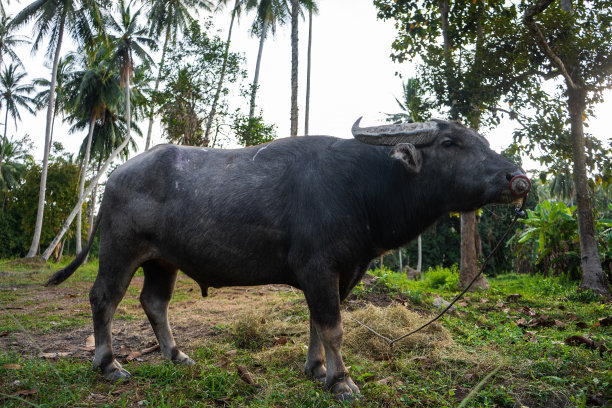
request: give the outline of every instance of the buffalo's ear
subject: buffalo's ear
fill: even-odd
[[[417,174],[420,172],[422,164],[422,155],[413,144],[407,143],[401,143],[396,145],[390,153],[390,157],[401,161],[411,174]]]

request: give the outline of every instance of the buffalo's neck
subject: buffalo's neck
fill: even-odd
[[[435,197],[444,193],[436,190],[436,180],[428,180],[425,174],[409,175],[401,166],[399,162],[390,166],[386,172],[388,176],[381,183],[381,188],[377,194],[367,197],[366,207],[368,208],[372,238],[378,252],[382,252],[404,246],[421,234],[447,211]]]

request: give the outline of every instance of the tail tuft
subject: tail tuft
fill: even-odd
[[[90,249],[93,243],[95,235],[100,223],[101,217],[101,213],[99,213],[94,225],[92,232],[86,247],[84,248],[68,266],[58,271],[51,276],[44,286],[46,287],[59,285],[71,276],[85,260]]]
[[[59,285],[71,276],[76,270],[80,266],[80,262],[75,265],[75,262],[73,262],[65,268],[58,271],[51,276],[44,286],[46,287]]]

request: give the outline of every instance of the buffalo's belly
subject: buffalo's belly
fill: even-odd
[[[272,228],[243,225],[233,225],[226,223],[210,223],[194,232],[186,228],[173,230],[155,243],[159,256],[171,262],[195,280],[203,287],[245,286],[267,284],[288,284],[296,286],[296,281],[287,259],[287,247],[286,234]]]

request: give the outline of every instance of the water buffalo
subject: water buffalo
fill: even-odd
[[[304,291],[310,314],[310,339],[304,371],[341,399],[360,391],[347,372],[340,354],[343,332],[339,305],[361,279],[371,260],[389,250],[407,244],[448,211],[469,211],[490,203],[509,203],[515,201],[517,192],[509,190],[509,179],[523,173],[519,167],[491,150],[485,138],[458,123],[436,120],[423,123],[360,128],[358,120],[352,128],[354,139],[319,136],[280,139],[260,146],[229,150],[168,145],[158,146],[133,158],[115,170],[109,178],[94,229],[100,228],[99,272],[90,293],[95,335],[94,367],[113,380],[131,376],[113,357],[111,342],[111,324],[116,309],[138,267],[143,268],[145,278],[140,300],[155,333],[164,356],[178,363],[194,364],[192,359],[178,349],[168,322],[167,311],[179,269],[199,283],[204,297],[208,288],[237,285],[288,284]],[[82,263],[93,242],[91,237],[86,248],[69,266],[53,275],[47,284],[56,285],[68,278]]]

